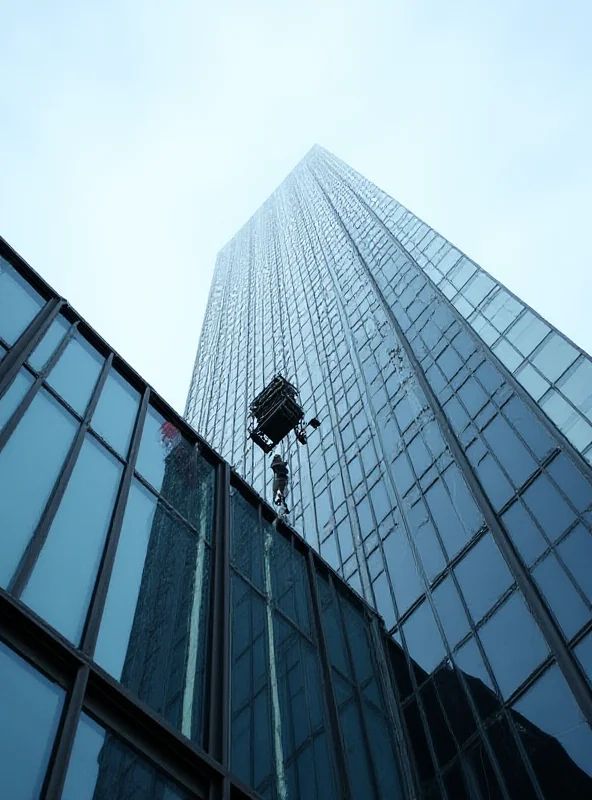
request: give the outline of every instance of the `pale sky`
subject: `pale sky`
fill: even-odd
[[[578,0],[358,0],[220,0],[206,5],[198,0],[0,0],[0,234],[179,411],[183,410],[216,253],[228,241],[315,142],[329,149],[428,222],[587,350],[592,351],[590,235],[592,204],[592,1]]]

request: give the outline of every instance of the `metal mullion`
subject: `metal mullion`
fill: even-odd
[[[63,352],[67,344],[75,333],[77,324],[76,322],[73,327],[66,334],[43,370],[38,375],[34,382],[25,395],[20,404],[4,428],[0,433],[0,452],[2,450],[24,415],[41,387],[45,378],[49,373]]]
[[[78,671],[73,689],[67,698],[55,744],[51,757],[41,795],[42,800],[60,800],[67,773],[70,758],[77,730],[89,676],[89,665],[82,665]]]
[[[63,497],[83,444],[90,421],[109,371],[113,357],[112,352],[105,360],[102,370],[94,389],[84,417],[79,427],[59,477],[42,515],[41,520],[30,540],[10,583],[9,590],[14,596],[19,597],[26,585],[31,575]]]
[[[44,306],[9,350],[7,354],[0,363],[0,397],[2,396],[31,352],[39,342],[59,312],[64,302],[59,298],[52,298]]]
[[[140,445],[141,437],[148,406],[150,390],[146,387],[141,400],[130,445],[127,462],[123,474],[100,566],[81,644],[82,651],[92,656],[94,652],[99,631],[102,614],[106,600],[108,588],[113,569],[125,511],[134,474],[134,469]]]
[[[333,683],[331,666],[328,654],[328,649],[323,626],[321,606],[316,581],[316,565],[312,550],[309,549],[307,560],[307,572],[312,603],[313,618],[317,636],[318,650],[321,662],[325,700],[329,716],[329,732],[336,761],[336,777],[339,787],[339,793],[343,800],[351,800],[351,791],[344,744],[341,732],[338,710]]]
[[[213,559],[213,571],[210,660],[209,666],[210,680],[210,692],[208,734],[208,752],[225,767],[229,767],[230,757],[230,552],[230,466],[226,463],[220,463],[217,469]]]

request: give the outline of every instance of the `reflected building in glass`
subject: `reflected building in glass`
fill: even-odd
[[[279,373],[298,387],[306,413],[322,421],[305,448],[291,440],[280,449],[291,470],[291,525],[380,614],[389,632],[399,711],[421,797],[587,797],[592,773],[592,364],[590,357],[429,226],[327,151],[316,146],[219,254],[187,404],[186,418],[262,497],[271,498],[271,461],[246,436],[249,403]]]

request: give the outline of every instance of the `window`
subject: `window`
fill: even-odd
[[[553,332],[545,341],[532,360],[533,364],[552,382],[556,381],[576,359],[578,355],[578,351],[559,334]]]
[[[479,635],[503,696],[507,698],[517,689],[548,654],[548,648],[539,629],[531,615],[521,595],[514,592],[496,613],[480,630]]]
[[[592,776],[592,731],[586,722],[558,666],[553,665],[513,707],[544,732],[558,741],[577,765],[587,774]],[[545,747],[551,760],[555,758],[556,750],[541,737],[539,746]]]
[[[122,456],[126,457],[130,442],[134,423],[139,403],[139,393],[118,373],[112,369],[109,374],[103,387],[92,421],[92,426],[96,432]]]
[[[565,635],[569,640],[591,617],[590,611],[554,555],[549,553],[533,571],[533,575],[547,603],[557,620]]]
[[[522,316],[508,329],[506,335],[510,342],[526,357],[532,352],[545,337],[549,331],[549,327],[527,309]]]
[[[56,364],[52,369],[47,379],[48,384],[80,415],[84,414],[105,359],[86,341],[78,333],[75,338],[71,339]]]
[[[133,797],[156,797],[168,800],[190,800],[193,796],[179,788],[146,759],[138,754],[115,735],[99,725],[87,715],[83,713],[79,722],[61,800],[80,800],[91,797],[95,800],[126,800]]]
[[[77,645],[80,639],[114,506],[123,466],[88,433],[61,501],[33,570],[20,598],[71,641]]]
[[[40,798],[41,788],[56,732],[63,703],[64,693],[62,689],[42,675],[0,641],[0,705],[2,721],[0,728],[0,779],[3,793],[6,798]]]
[[[44,300],[29,284],[25,279],[21,277],[7,261],[0,256],[0,337],[4,339],[10,347],[22,333],[44,304]]]
[[[209,551],[203,536],[199,537],[165,508],[150,491],[136,481],[131,487],[94,657],[96,662],[188,737],[200,743],[202,735],[205,670],[205,642],[209,587]]]
[[[575,519],[574,513],[568,504],[562,497],[546,475],[542,474],[526,489],[522,497],[527,506],[543,530],[552,542],[558,538]]]
[[[34,380],[29,371],[23,368],[19,372],[9,387],[0,399],[0,432],[4,428],[6,424],[20,405],[26,394],[33,384]]]
[[[0,531],[10,531],[12,535],[0,537],[0,585],[7,587],[35,529],[61,469],[76,431],[77,424],[73,417],[53,398],[45,390],[41,390],[34,400],[0,454]]]
[[[432,594],[439,618],[451,650],[470,630],[469,622],[453,579],[449,576],[434,590]]]
[[[39,343],[28,358],[29,365],[36,371],[41,371],[60,343],[71,325],[62,316],[58,316],[51,324]]]
[[[473,618],[476,623],[483,617],[513,583],[513,578],[490,534],[488,534],[476,543],[454,570],[466,601]]]
[[[419,664],[421,668],[431,673],[445,656],[445,648],[431,608],[425,600],[404,624],[403,629],[410,657]]]

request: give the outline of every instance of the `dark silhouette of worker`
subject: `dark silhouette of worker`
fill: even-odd
[[[276,454],[272,460],[271,467],[274,473],[273,488],[273,496],[274,504],[278,506],[283,506],[283,513],[288,513],[289,510],[286,505],[285,501],[288,491],[288,480],[289,472],[287,463],[283,461],[280,455]]]

